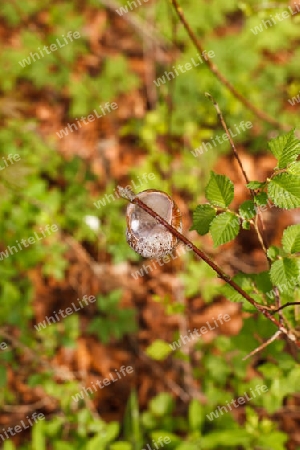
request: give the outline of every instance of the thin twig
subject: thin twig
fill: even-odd
[[[203,260],[216,272],[218,276],[228,284],[235,290],[253,306],[266,317],[283,333],[300,348],[300,342],[298,342],[296,337],[277,321],[263,306],[259,304],[246,292],[225,273],[215,262],[210,259],[210,257],[197,247],[187,238],[152,209],[140,200],[138,196],[134,196],[133,193],[118,186],[119,195],[137,205],[145,211],[161,224],[180,241],[189,247],[194,253]]]
[[[229,132],[228,128],[224,119],[222,113],[218,104],[212,96],[211,94],[205,92],[205,96],[210,99],[214,106],[217,112],[220,121],[225,131],[230,143],[235,157],[239,165],[243,175],[247,185],[250,181],[244,169],[240,158],[237,151],[233,140]]]
[[[225,87],[247,108],[254,113],[257,117],[266,122],[280,129],[289,131],[291,127],[286,124],[281,123],[263,111],[254,106],[250,101],[237,91],[235,87],[222,75],[217,67],[208,57],[204,57],[204,61],[210,70]],[[189,25],[185,17],[182,9],[178,4],[177,0],[170,0],[177,14],[179,19],[183,25],[199,53],[203,55],[204,50],[200,41],[199,41]]]
[[[242,360],[245,360],[254,355],[265,348],[279,337],[282,333],[282,331],[278,330],[273,336],[258,347],[243,358]]]
[[[297,305],[300,305],[300,302],[287,302],[287,303],[281,306],[277,309],[276,310],[272,310],[271,314],[274,314],[285,308],[285,307]]]

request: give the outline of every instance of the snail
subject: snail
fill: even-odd
[[[131,202],[127,208],[126,217],[127,223],[126,238],[128,243],[133,250],[145,258],[159,258],[171,252],[178,245],[178,239],[161,224],[139,206]],[[162,191],[150,189],[136,194],[138,198],[180,232],[182,231],[182,226],[181,213],[176,204],[169,195]]]

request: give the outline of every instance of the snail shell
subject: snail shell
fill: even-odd
[[[173,250],[178,243],[178,239],[174,236],[161,224],[136,204],[132,203],[128,205],[126,214],[127,224],[126,238],[128,243],[133,250],[145,258],[157,258],[165,255]],[[152,209],[181,233],[182,228],[181,213],[177,206],[170,196],[162,191],[149,189],[141,192],[135,196]]]

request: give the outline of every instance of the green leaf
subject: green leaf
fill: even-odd
[[[260,292],[266,293],[272,291],[273,287],[272,283],[271,283],[269,271],[264,271],[262,272],[254,275],[254,278],[255,284],[257,288]]]
[[[250,222],[246,220],[243,220],[242,225],[242,229],[246,230],[250,230],[251,226]]]
[[[241,272],[234,276],[233,279],[245,292],[252,294],[253,290],[253,286],[251,276],[247,274],[245,274]],[[220,290],[223,295],[231,301],[234,302],[245,302],[245,298],[232,287],[228,284],[226,282],[226,284],[222,286]]]
[[[281,173],[269,181],[268,188],[268,192],[269,196],[272,200],[275,205],[281,208],[290,209],[300,207],[300,177],[295,175],[291,175],[287,173]]]
[[[252,181],[247,184],[247,188],[254,190],[259,189],[264,187],[265,183],[266,182]]]
[[[300,252],[300,226],[299,224],[297,225],[292,225],[285,229],[283,233],[282,243],[283,247],[284,250],[288,253],[295,253]]]
[[[157,442],[160,438],[161,441],[167,442],[167,444],[168,444],[166,448],[173,449],[175,449],[177,445],[181,442],[181,439],[179,437],[172,433],[167,431],[162,431],[158,430],[160,431],[155,431],[151,433],[151,439],[152,439]]]
[[[254,203],[252,200],[247,200],[241,204],[239,209],[239,213],[242,218],[248,220],[252,218],[256,215],[256,211]]]
[[[171,414],[174,408],[174,401],[172,397],[169,393],[163,392],[162,392],[150,400],[149,405],[150,412],[155,416],[161,417],[168,414]]]
[[[217,216],[212,222],[210,227],[210,231],[215,247],[219,245],[225,244],[233,239],[238,235],[240,227],[239,220],[237,216],[233,213],[229,212],[225,212]]]
[[[288,290],[292,289],[296,286],[299,275],[299,268],[296,260],[286,257],[281,259],[274,262],[271,267],[270,274],[271,280],[274,285],[280,287],[280,290]]]
[[[294,130],[293,130],[272,140],[268,143],[271,151],[278,161],[278,168],[280,169],[284,168],[289,164],[295,161],[300,153],[300,141],[295,137]]]
[[[296,175],[300,176],[300,161],[299,161],[292,163],[287,169],[288,173],[295,175]]]
[[[261,192],[256,195],[255,194],[254,201],[255,203],[260,206],[266,205],[268,201],[268,197],[266,193],[265,192]]]
[[[189,405],[188,415],[189,421],[189,426],[192,431],[200,431],[203,423],[205,419],[205,416],[204,409],[200,402],[196,399],[192,399],[192,400]]]
[[[170,345],[166,342],[160,339],[156,340],[150,344],[146,350],[146,354],[151,358],[155,360],[164,360],[172,351]]]
[[[120,441],[118,442],[117,442],[110,444],[110,449],[108,450],[132,450],[132,444],[128,442],[124,441]]]
[[[211,176],[209,181],[206,187],[205,193],[207,200],[216,206],[222,207],[224,208],[228,206],[232,202],[234,195],[234,186],[230,179],[224,175],[218,175],[211,171]]]
[[[142,424],[141,422],[139,406],[138,397],[136,390],[132,388],[125,410],[124,415],[124,419],[122,437],[128,441],[136,443],[135,448],[142,448],[143,438]]]
[[[277,259],[277,258],[280,254],[280,248],[276,246],[272,245],[267,250],[267,255],[269,259],[273,260]]]
[[[201,205],[198,205],[195,210],[193,214],[193,225],[191,229],[192,230],[196,230],[200,235],[204,235],[209,232],[209,227],[212,221],[216,216],[216,211],[211,205],[205,204]]]
[[[7,374],[6,367],[2,366],[0,366],[0,386],[1,388],[5,386],[6,386],[7,382]]]
[[[40,421],[38,421],[34,426],[32,432],[32,449],[35,450],[46,450],[46,441],[45,430],[45,426],[44,422]]]

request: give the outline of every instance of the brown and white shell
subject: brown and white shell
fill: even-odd
[[[146,258],[156,258],[161,257],[172,251],[178,243],[178,239],[174,236],[161,224],[136,204],[132,203],[128,205],[126,214],[127,224],[126,238],[128,243],[135,252]],[[177,206],[170,196],[162,191],[150,189],[141,192],[136,195],[139,199],[152,209],[181,233],[182,228],[181,213]]]

